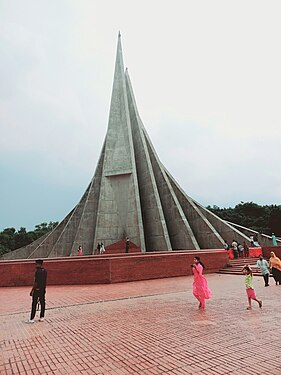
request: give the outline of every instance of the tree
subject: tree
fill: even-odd
[[[10,251],[26,246],[35,240],[44,235],[55,228],[58,224],[58,222],[50,222],[48,223],[42,223],[35,226],[35,230],[27,232],[25,227],[21,227],[17,232],[15,228],[7,228],[0,232],[0,256]]]
[[[269,216],[269,226],[271,229],[272,233],[275,233],[275,235],[280,236],[281,236],[281,206],[275,206],[277,205],[273,206]]]
[[[273,231],[277,236],[281,236],[281,206],[274,205],[270,205],[261,206],[253,202],[241,202],[233,208],[220,208],[214,205],[213,207],[207,205],[207,208],[218,216],[227,221],[235,223],[252,229],[265,234],[271,235]]]

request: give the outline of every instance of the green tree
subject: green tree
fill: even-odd
[[[273,231],[277,236],[281,236],[281,206],[274,205],[270,205],[261,206],[253,202],[241,202],[233,208],[220,208],[216,205],[212,206],[207,206],[207,208],[218,216],[227,221],[235,223],[252,229],[265,234],[271,235]]]
[[[17,232],[15,228],[7,228],[0,232],[0,256],[8,252],[25,246],[54,229],[58,224],[58,222],[50,222],[48,223],[43,223],[36,225],[34,230],[27,232],[25,227],[21,227]]]

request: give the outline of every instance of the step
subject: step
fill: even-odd
[[[222,269],[217,272],[220,274],[227,274],[238,275],[243,276],[243,273],[241,271],[237,270],[231,271],[228,269]],[[260,272],[253,272],[253,275],[256,276],[262,276]]]
[[[255,257],[256,258],[241,258],[229,260],[229,266],[222,269],[220,269],[218,273],[224,274],[243,275],[243,268],[245,265],[249,265],[253,271],[253,275],[258,276],[262,276],[261,272],[260,271],[256,266],[256,264],[259,258]]]
[[[232,272],[227,269],[222,269],[217,272],[217,273],[222,274],[227,274],[238,275],[243,276],[243,273],[240,271],[234,271]],[[260,277],[263,275],[259,272],[253,272],[254,277],[255,276],[259,276]],[[272,277],[272,275],[269,276]]]

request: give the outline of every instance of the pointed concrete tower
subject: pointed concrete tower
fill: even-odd
[[[107,133],[94,176],[79,203],[54,230],[27,246],[4,255],[4,259],[52,257],[77,255],[78,246],[82,244],[84,256],[94,254],[97,242],[103,242],[106,248],[118,243],[127,236],[134,245],[144,251],[152,251],[193,250],[223,248],[224,239],[231,243],[234,238],[241,243],[248,241],[250,234],[255,232],[245,228],[242,232],[234,226],[224,221],[206,209],[187,195],[161,163],[140,118],[128,72],[124,70],[120,33],[119,32],[113,86]],[[271,239],[264,236],[259,240],[263,244],[269,244]]]

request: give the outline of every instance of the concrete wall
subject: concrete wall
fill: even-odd
[[[281,246],[263,246],[262,249],[263,256],[267,259],[270,257],[270,253],[272,250],[275,254],[275,255],[281,259]]]
[[[199,252],[187,251],[159,252],[140,254],[116,254],[109,256],[91,256],[49,259],[44,261],[44,266],[48,272],[48,285],[70,285],[97,284],[122,282],[161,278],[191,275],[192,273],[190,265],[193,263],[194,256]],[[0,261],[0,287],[9,286],[17,286],[32,285],[34,276],[35,266],[34,261],[27,260]],[[200,250],[200,256],[202,261],[206,267],[205,273],[217,272],[221,268],[225,267],[228,261],[227,252],[223,250]]]

